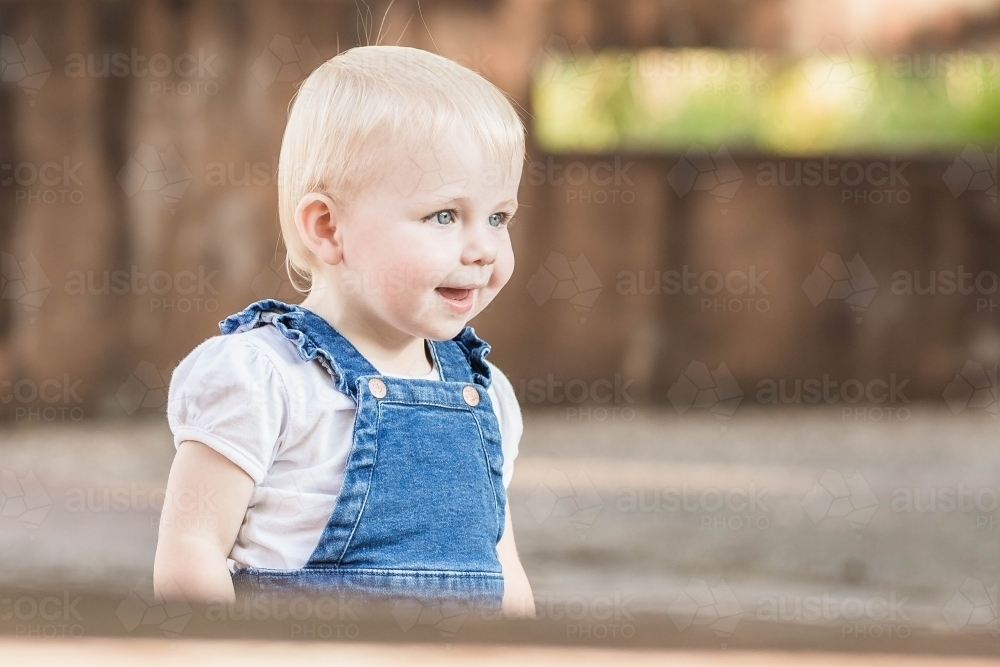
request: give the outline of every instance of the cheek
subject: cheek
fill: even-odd
[[[391,258],[386,260],[396,269],[405,271],[410,281],[426,288],[436,287],[444,278],[450,265],[447,245],[440,236],[419,229],[405,235],[401,235],[395,239]]]
[[[501,288],[508,282],[512,275],[515,263],[515,259],[509,237],[498,247],[496,259],[494,263],[494,268],[490,283],[493,288],[497,290]]]
[[[384,281],[392,283],[422,281],[427,279],[426,275],[437,263],[435,244],[430,243],[424,234],[416,233],[405,226],[387,225],[373,225],[370,229],[360,234],[354,239],[360,252],[358,256],[362,273],[370,274],[377,273],[370,278],[383,277]]]
[[[423,229],[400,226],[388,226],[382,233],[367,234],[364,240],[363,269],[364,279],[372,306],[391,319],[404,320],[413,316],[431,295],[430,291],[441,283],[446,273],[441,269],[448,266],[447,249],[438,237]]]

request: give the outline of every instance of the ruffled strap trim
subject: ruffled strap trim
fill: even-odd
[[[453,340],[459,346],[470,365],[474,381],[488,389],[492,381],[492,375],[490,367],[485,358],[491,350],[491,346],[484,340],[477,336],[474,329],[467,325]]]
[[[311,327],[325,325],[339,337],[339,333],[317,315],[303,308],[274,299],[265,299],[252,304],[240,312],[226,318],[219,323],[221,334],[241,333],[271,323],[287,338],[295,343],[300,357],[305,361],[318,359],[334,379],[338,390],[349,395],[356,400],[356,388],[349,384],[345,374],[341,372],[336,361],[305,332]],[[451,341],[457,345],[470,367],[473,381],[488,389],[492,381],[492,373],[486,357],[492,349],[488,343],[476,335],[473,327],[467,326]],[[350,346],[351,351],[358,356],[355,362],[366,374],[378,374],[374,367]],[[345,339],[344,344],[350,345]]]
[[[240,333],[268,324],[274,325],[282,335],[295,343],[299,356],[303,361],[318,360],[332,377],[338,390],[356,399],[356,388],[349,385],[345,374],[340,372],[334,360],[327,351],[317,345],[303,329],[307,327],[306,323],[297,321],[306,318],[310,313],[301,307],[273,299],[265,299],[252,304],[239,313],[229,316],[218,324],[222,334]]]
[[[251,304],[242,311],[230,316],[219,322],[220,332],[225,335],[248,331],[268,323],[268,321],[262,321],[262,314],[269,311],[290,312],[296,307],[274,299],[266,299]]]

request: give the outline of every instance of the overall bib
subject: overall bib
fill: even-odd
[[[449,602],[499,610],[504,591],[502,571],[496,549],[504,528],[506,495],[502,480],[502,454],[499,425],[487,392],[492,376],[485,359],[491,347],[466,326],[452,341],[427,341],[442,380],[388,377],[380,374],[347,339],[313,311],[267,298],[220,322],[223,335],[271,324],[296,345],[302,360],[317,359],[329,373],[336,389],[350,396],[357,405],[352,447],[346,465],[342,488],[317,546],[304,566],[297,570],[241,568],[232,575],[237,594],[269,591],[347,594],[377,601],[412,598],[428,603]]]

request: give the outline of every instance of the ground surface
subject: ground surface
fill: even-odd
[[[742,412],[726,422],[642,411],[629,420],[582,421],[571,413],[529,414],[509,496],[519,549],[549,633],[565,644],[723,648],[820,648],[833,651],[997,653],[997,581],[1000,576],[1000,429],[987,417],[914,407],[906,420],[844,420],[839,411]],[[156,540],[158,505],[174,451],[165,422],[152,420],[74,425],[8,424],[0,428],[3,507],[0,516],[0,585],[6,591],[57,591],[97,590],[126,606],[148,586]],[[156,621],[148,614],[118,609],[122,635]],[[376,647],[355,648],[344,659],[390,659]],[[717,664],[711,654],[677,655],[677,664]],[[816,655],[795,664],[852,664],[844,657]],[[729,653],[729,664],[754,664],[754,654]],[[423,616],[414,624],[441,629],[443,621]],[[525,649],[523,663],[542,659],[538,649]],[[21,634],[30,634],[38,613],[21,624]],[[17,644],[29,663],[33,644]]]

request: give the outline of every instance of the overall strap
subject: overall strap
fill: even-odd
[[[454,338],[447,341],[431,341],[433,351],[443,380],[454,382],[475,382],[487,390],[491,383],[491,370],[485,359],[491,348],[487,342],[478,337],[472,327],[467,326]]]
[[[345,337],[338,332],[324,319],[310,310],[273,299],[265,299],[252,304],[241,312],[233,315],[220,322],[220,331],[224,334],[238,333],[271,323],[287,338],[296,344],[299,355],[305,362],[317,358],[330,374],[338,390],[348,395],[357,403],[358,397],[358,377],[363,376],[376,376],[381,374]]]
[[[238,333],[269,324],[273,325],[287,338],[295,343],[300,357],[305,361],[318,359],[331,375],[338,390],[350,396],[356,403],[358,399],[358,378],[364,376],[379,376],[379,372],[350,342],[324,319],[310,310],[274,299],[265,299],[252,304],[239,313],[229,316],[218,324],[223,334]],[[454,338],[447,341],[431,341],[431,350],[444,381],[459,382],[475,382],[487,390],[491,383],[491,370],[485,358],[491,349],[488,343],[477,336],[473,328],[467,326]]]

